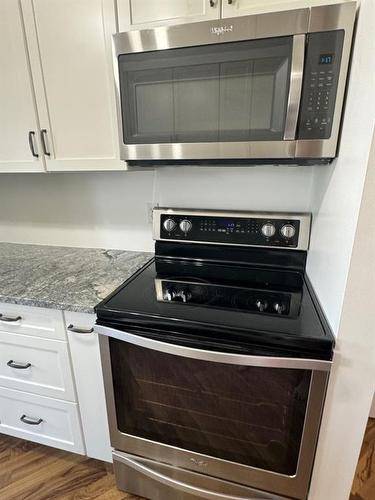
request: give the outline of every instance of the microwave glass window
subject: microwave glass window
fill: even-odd
[[[122,103],[123,139],[125,144],[154,143],[214,142],[268,140],[283,140],[289,85],[292,44],[292,36],[271,39],[230,43],[119,55],[120,86]]]

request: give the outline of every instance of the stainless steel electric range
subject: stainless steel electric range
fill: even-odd
[[[308,491],[334,345],[334,340],[305,273],[311,219],[309,214],[232,212],[161,209],[154,209],[155,257],[98,306],[96,331],[100,334],[100,343],[116,479],[120,489],[154,500],[186,500],[207,499],[218,500],[306,498]]]

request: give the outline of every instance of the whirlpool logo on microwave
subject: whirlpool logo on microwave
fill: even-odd
[[[224,34],[228,32],[233,32],[233,25],[226,25],[222,26],[212,26],[210,30],[211,34],[214,34],[219,36]]]

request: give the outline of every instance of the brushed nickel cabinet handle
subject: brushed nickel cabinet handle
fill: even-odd
[[[7,366],[12,368],[19,369],[27,369],[31,367],[32,366],[31,363],[19,363],[12,360],[10,360],[7,362]]]
[[[0,321],[10,323],[19,321],[23,318],[20,316],[13,317],[7,316],[2,315],[4,314],[0,314]]]
[[[31,153],[33,157],[38,158],[39,158],[39,156],[35,149],[34,141],[35,139],[35,132],[33,131],[29,131],[28,136],[28,140]]]
[[[30,417],[29,417],[24,414],[20,418],[21,421],[29,425],[40,425],[43,421],[44,420],[40,418],[38,419]]]
[[[72,324],[71,324],[66,328],[70,331],[75,333],[84,334],[90,334],[94,332],[94,328],[87,329],[76,327]]]
[[[50,156],[51,154],[48,149],[47,146],[47,131],[46,129],[42,129],[41,132],[41,140],[43,151],[46,156]]]

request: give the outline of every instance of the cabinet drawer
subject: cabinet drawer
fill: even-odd
[[[77,404],[34,395],[22,392],[0,387],[0,432],[20,438],[82,454],[85,452],[81,431],[78,408]]]
[[[0,331],[0,385],[10,388],[71,401],[75,401],[75,394],[67,342],[40,338]]]
[[[28,306],[22,306],[14,304],[0,303],[0,331],[5,331],[46,338],[66,340],[66,336],[63,321],[62,311]]]

